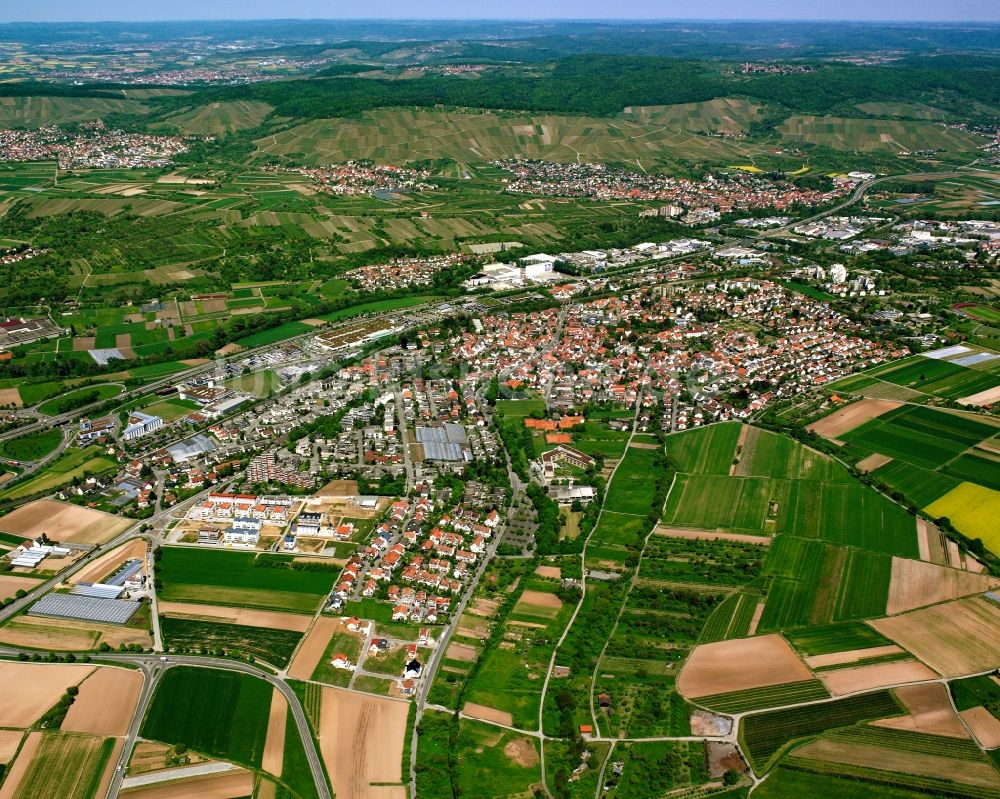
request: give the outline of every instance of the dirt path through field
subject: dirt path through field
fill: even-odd
[[[766,604],[765,599],[758,602],[757,607],[756,607],[747,632],[747,636],[753,636],[756,632],[763,614]]]
[[[288,708],[288,702],[278,688],[273,688],[266,739],[262,762],[262,768],[269,773],[277,777],[281,777],[285,742],[286,720]]]
[[[654,534],[659,536],[695,540],[704,540],[708,541],[717,540],[756,544],[768,546],[773,542],[772,537],[747,534],[732,533],[721,530],[708,530],[664,527],[659,526],[654,530]]]
[[[741,427],[736,445],[735,452],[739,453],[735,462],[730,465],[729,476],[736,476],[741,467],[746,468],[743,465],[745,461],[749,462],[749,458],[743,456],[751,453],[744,453],[744,448],[750,432],[753,428],[748,425],[741,425]]]

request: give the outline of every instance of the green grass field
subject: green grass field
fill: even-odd
[[[100,474],[117,468],[117,461],[105,456],[100,447],[92,446],[83,449],[67,448],[62,455],[28,480],[14,485],[0,492],[0,500],[11,500],[38,494],[52,492],[70,483],[76,478]]]
[[[30,461],[37,460],[51,453],[62,442],[62,431],[56,428],[52,428],[20,437],[5,440],[0,443],[0,455],[19,461]]]
[[[667,440],[666,450],[672,465],[680,472],[696,474],[725,475],[729,474],[741,426],[735,422],[728,422],[671,435]]]
[[[215,102],[167,117],[162,124],[172,126],[186,133],[218,136],[258,127],[273,109],[267,103],[239,100]]]
[[[541,779],[537,755],[538,744],[534,739],[499,730],[489,725],[469,720],[462,720],[455,745],[456,758],[458,763],[456,777],[462,796],[477,799],[488,799],[499,796],[514,796],[523,794]],[[511,757],[505,750],[515,741],[521,742],[516,745],[536,752],[535,765],[527,766]]]
[[[93,401],[102,401],[116,396],[122,392],[122,387],[118,385],[105,385],[89,386],[59,396],[42,403],[38,408],[39,412],[49,415],[57,415],[66,411],[60,410],[60,403],[72,403],[94,394]]]
[[[257,141],[260,154],[291,154],[310,163],[330,163],[354,159],[371,159],[381,162],[401,163],[420,158],[451,158],[462,163],[480,163],[497,158],[522,157],[564,162],[589,161],[631,161],[661,157],[743,164],[765,150],[759,145],[700,135],[686,130],[683,123],[662,124],[655,120],[643,121],[550,115],[521,115],[510,117],[492,112],[470,112],[396,109],[375,109],[355,119],[321,119],[302,124]]]
[[[503,413],[504,417],[510,419],[520,419],[529,416],[534,413],[542,413],[545,409],[545,401],[540,399],[511,400],[501,399],[496,401],[496,410]]]
[[[652,502],[656,493],[656,482],[650,478],[661,456],[656,450],[630,448],[626,452],[623,459],[618,466],[613,479],[607,490],[604,506],[605,511],[610,512],[638,515],[643,517],[650,512]]]
[[[172,744],[182,744],[198,752],[259,768],[266,738],[272,689],[266,682],[243,673],[176,665],[164,674],[157,688],[141,729],[144,738]]]
[[[778,127],[785,141],[824,145],[838,150],[870,152],[884,151],[890,153],[914,150],[940,149],[958,152],[972,151],[981,144],[981,137],[948,128],[934,122],[915,120],[856,119],[843,117],[792,116]]]
[[[164,547],[159,569],[164,588],[160,595],[165,600],[252,607],[310,613],[315,611],[332,586],[336,575],[334,571],[316,572],[254,566],[255,553],[246,552],[231,552],[219,550],[202,550],[179,547]]]
[[[822,624],[881,615],[885,612],[891,574],[891,559],[889,555],[852,548],[837,547],[817,541],[788,536],[778,536],[771,548],[765,570],[772,579],[758,630],[768,631],[810,624]]]
[[[804,656],[812,656],[887,645],[891,642],[863,622],[844,622],[835,624],[819,625],[812,625],[806,628],[789,632],[784,635],[791,645]]]

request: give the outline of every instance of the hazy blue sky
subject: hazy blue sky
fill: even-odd
[[[482,4],[465,0],[369,0],[363,3],[340,0],[119,0],[0,0],[0,22],[21,21],[162,20],[280,18],[390,18],[593,19],[625,18],[652,19],[754,19],[952,20],[979,20],[1000,21],[1000,0],[809,0],[704,0],[696,4],[685,0],[583,0],[495,0]]]

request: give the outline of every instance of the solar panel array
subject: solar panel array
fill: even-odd
[[[126,624],[138,609],[141,603],[137,601],[116,599],[104,599],[78,595],[52,593],[44,597],[29,610],[27,614],[64,618],[69,618],[114,624]]]

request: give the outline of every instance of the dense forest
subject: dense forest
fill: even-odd
[[[348,74],[352,69],[331,68],[327,73],[340,76],[234,86],[206,88],[190,96],[157,99],[163,112],[223,100],[258,100],[274,106],[276,116],[303,119],[353,116],[372,108],[453,106],[606,116],[618,114],[627,106],[660,105],[704,101],[720,97],[743,96],[789,113],[823,114],[850,110],[857,116],[857,102],[933,102],[936,106],[960,113],[972,113],[976,103],[1000,104],[1000,87],[989,61],[971,59],[966,67],[951,61],[936,69],[921,61],[921,67],[822,65],[810,72],[747,77],[726,75],[703,62],[638,56],[587,55],[563,58],[541,74],[527,74],[515,69],[484,75],[477,81],[430,75],[408,80],[362,78]]]

